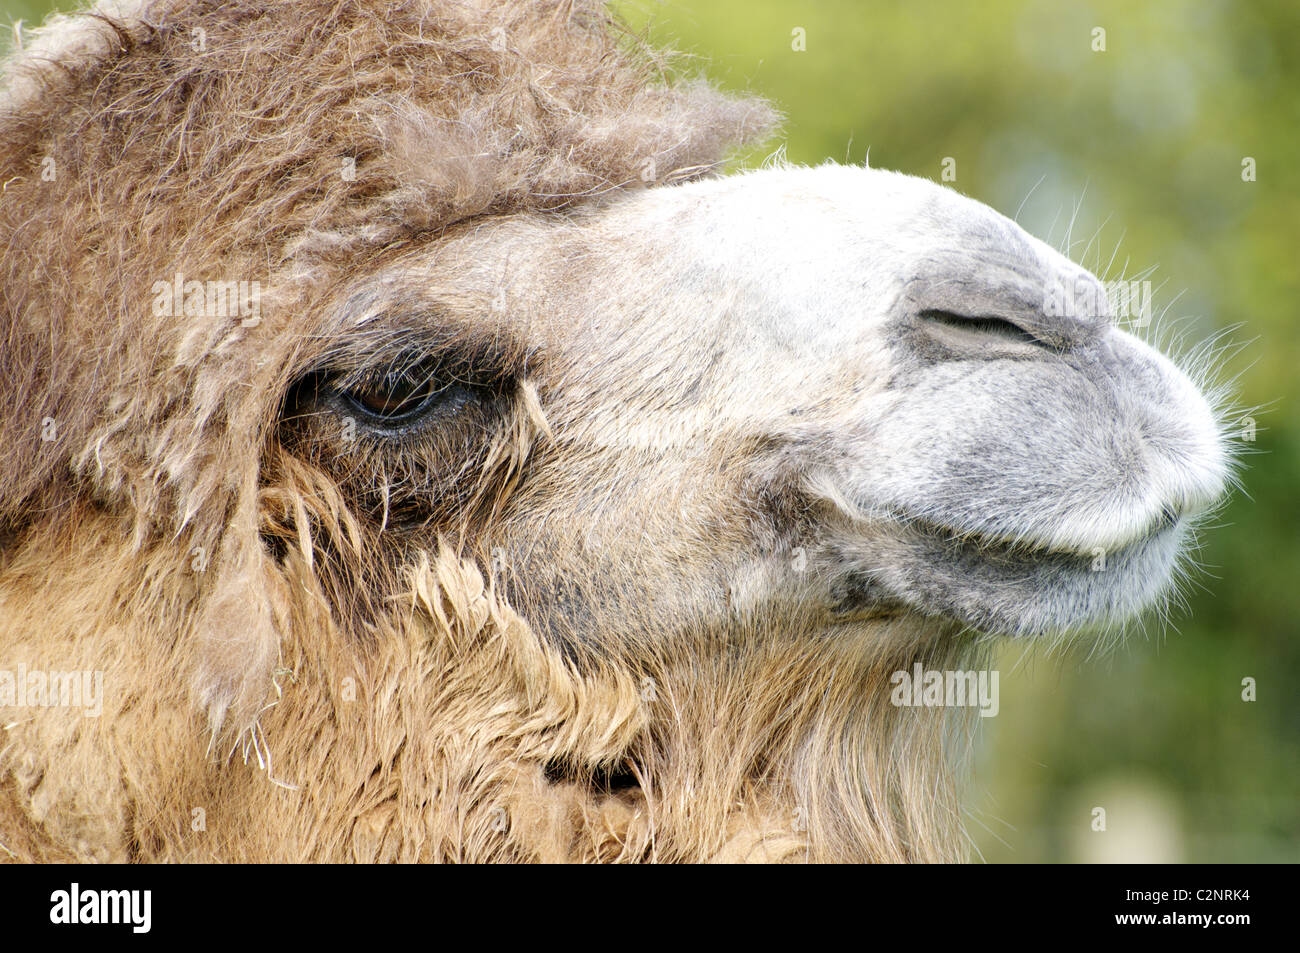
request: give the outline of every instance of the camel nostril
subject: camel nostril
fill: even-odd
[[[987,315],[973,317],[942,310],[930,309],[919,312],[918,316],[922,324],[936,331],[945,339],[966,338],[973,343],[979,341],[987,342],[991,338],[1010,343],[1028,344],[1052,350],[1057,349],[1017,323],[1002,317]]]

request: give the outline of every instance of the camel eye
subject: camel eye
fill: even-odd
[[[468,440],[480,429],[489,426],[507,408],[516,378],[509,363],[499,355],[485,351],[435,349],[431,347],[349,359],[345,351],[336,360],[325,360],[298,380],[286,392],[280,412],[286,440],[335,439],[328,420],[347,420],[364,432],[382,440],[429,438],[436,434]]]
[[[486,408],[501,391],[505,376],[485,365],[443,355],[438,358],[407,357],[376,365],[369,369],[325,380],[312,386],[311,396],[318,401],[322,396],[336,410],[356,417],[358,422],[380,432],[403,430],[434,418],[445,421],[456,419],[472,407]]]
[[[416,415],[430,405],[436,397],[449,396],[456,389],[454,385],[439,385],[428,368],[416,367],[386,374],[372,381],[342,392],[343,399],[362,413],[387,422],[403,420]]]

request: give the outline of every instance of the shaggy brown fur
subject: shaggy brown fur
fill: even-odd
[[[731,145],[768,134],[771,110],[690,82],[662,83],[663,59],[620,34],[602,9],[578,0],[524,3],[173,0],[75,25],[77,40],[51,39],[14,57],[0,123],[1,387],[13,400],[0,418],[0,667],[105,672],[103,717],[65,708],[0,710],[0,845],[21,860],[938,860],[963,854],[948,764],[963,739],[936,712],[888,705],[887,675],[915,662],[951,668],[962,650],[947,631],[891,632],[889,620],[832,644],[759,619],[739,634],[703,633],[647,649],[648,639],[582,646],[541,635],[523,621],[529,582],[493,571],[490,540],[528,460],[551,442],[525,348],[485,332],[482,362],[519,372],[486,381],[502,409],[485,440],[452,434],[447,447],[471,446],[454,481],[413,458],[331,457],[303,426],[279,424],[302,372],[329,357],[346,370],[327,323],[353,279],[492,217],[549,214],[620,190],[704,175]],[[179,274],[198,280],[243,276],[266,285],[259,320],[187,320],[154,314],[155,284]],[[414,488],[443,504],[413,530],[401,520]],[[463,345],[473,328],[448,329]]]

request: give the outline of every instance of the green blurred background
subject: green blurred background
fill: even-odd
[[[618,0],[617,6],[632,27],[697,57],[686,65],[726,87],[766,95],[789,117],[779,139],[739,161],[753,166],[782,142],[794,163],[864,162],[939,180],[945,157],[955,160],[955,188],[1017,218],[1028,230],[1064,250],[1067,223],[1073,218],[1069,255],[1112,279],[1155,266],[1156,310],[1192,344],[1227,327],[1240,349],[1226,364],[1257,427],[1244,470],[1244,486],[1205,537],[1197,583],[1167,628],[1156,623],[1104,658],[1008,645],[1001,655],[1001,712],[982,723],[968,810],[977,854],[990,861],[1300,861],[1300,544],[1300,427],[1300,320],[1300,2],[999,0],[887,3],[846,0]],[[0,20],[40,21],[51,5],[0,0]],[[1242,680],[1257,681],[1257,701],[1242,701]],[[1243,158],[1253,157],[1257,181],[1243,181]],[[1106,810],[1106,831],[1092,830],[1096,806]]]

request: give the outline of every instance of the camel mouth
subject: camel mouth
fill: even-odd
[[[1105,555],[1112,556],[1141,551],[1177,529],[1185,520],[1174,508],[1167,506],[1141,530],[1097,536],[1092,545],[1064,545],[1051,538],[1028,533],[1015,536],[979,531],[967,531],[957,527],[923,521],[912,521],[911,528],[921,534],[953,543],[991,559],[1020,563],[1038,561],[1074,563],[1088,563]]]
[[[1188,506],[1175,502],[1163,502],[1140,514],[1125,513],[1101,525],[1091,525],[1085,533],[1073,527],[1027,525],[1014,531],[965,526],[957,522],[949,523],[930,518],[897,513],[889,517],[892,524],[913,528],[922,533],[966,542],[980,550],[1009,557],[1044,558],[1073,557],[1091,560],[1102,554],[1113,554],[1146,545],[1162,533],[1185,521],[1189,524],[1200,516],[1205,508]]]
[[[889,520],[891,540],[883,546],[849,546],[837,553],[837,562],[844,570],[832,587],[836,615],[840,620],[873,621],[910,613],[934,619],[944,619],[987,634],[1014,637],[1042,637],[1119,624],[1167,598],[1194,519],[1166,505],[1139,534],[1115,546],[1083,551],[1049,545],[1038,537],[988,534],[919,518]]]
[[[932,608],[964,624],[991,634],[1014,636],[1046,636],[1121,623],[1167,598],[1191,522],[1167,507],[1141,533],[1107,547],[1098,545],[1085,552],[1047,545],[1028,537],[1013,538],[960,532],[941,526],[912,526],[907,533],[934,571],[932,586],[920,586]]]

